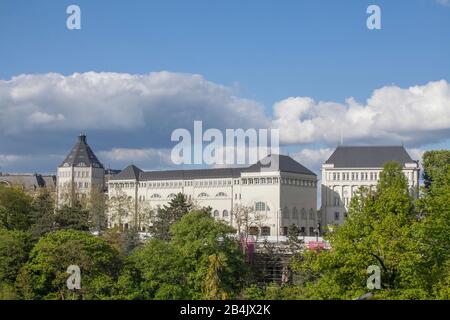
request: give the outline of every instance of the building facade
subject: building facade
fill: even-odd
[[[211,207],[213,216],[226,222],[236,227],[237,222],[234,214],[240,207],[252,208],[255,224],[252,228],[254,233],[263,236],[276,236],[286,234],[289,225],[296,224],[301,228],[303,235],[314,235],[318,218],[316,209],[317,177],[314,173],[288,156],[278,155],[272,155],[247,168],[224,168],[188,170],[155,171],[145,172],[132,165],[110,179],[108,183],[108,193],[110,201],[114,202],[114,199],[126,199],[130,201],[129,209],[125,216],[117,212],[125,209],[110,207],[109,218],[109,227],[117,226],[127,228],[138,223],[137,217],[143,208],[154,211],[166,204],[178,193],[183,193],[196,207]],[[142,230],[143,226],[137,225]]]
[[[402,167],[409,184],[410,191],[412,196],[418,197],[419,176],[420,170],[418,162],[412,159],[403,146],[339,146],[329,158],[322,166],[321,207],[321,221],[322,225],[326,225],[341,224],[345,219],[351,199],[355,192],[362,186],[374,189],[380,177],[380,173],[385,163],[392,161],[398,162]]]
[[[57,205],[59,207],[65,204],[71,205],[76,201],[87,201],[93,192],[104,192],[104,183],[105,171],[103,166],[87,143],[86,136],[82,134],[78,137],[78,141],[64,160],[58,167],[57,172]]]

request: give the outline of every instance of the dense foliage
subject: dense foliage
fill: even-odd
[[[332,249],[304,250],[297,226],[291,226],[288,231],[288,248],[293,253],[290,264],[291,281],[277,284],[267,277],[282,260],[273,244],[266,243],[258,254],[261,267],[257,269],[250,265],[242,253],[237,239],[231,235],[237,232],[228,225],[213,218],[209,209],[195,209],[180,193],[166,206],[156,213],[152,239],[143,242],[136,228],[105,230],[104,211],[106,203],[104,197],[98,197],[98,202],[86,208],[78,204],[55,208],[52,193],[42,190],[32,197],[19,189],[0,186],[0,299],[292,299],[356,299],[370,292],[373,299],[450,299],[450,151],[429,151],[424,154],[423,163],[424,187],[420,189],[420,199],[412,198],[410,188],[400,166],[396,163],[387,163],[374,190],[361,188],[352,199],[347,218],[343,224],[329,229],[326,236]],[[79,265],[81,272],[81,290],[68,290],[66,282],[69,276],[66,269],[71,265]],[[370,266],[380,269],[380,288],[367,288]]]

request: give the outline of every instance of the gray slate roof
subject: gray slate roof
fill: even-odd
[[[0,183],[5,183],[3,184],[14,186],[18,186],[26,190],[34,190],[38,188],[43,187],[54,188],[56,185],[56,176],[45,176],[38,174],[2,174],[0,177]]]
[[[260,161],[255,164],[248,167],[236,168],[218,168],[206,169],[184,170],[149,171],[145,172],[133,165],[127,167],[117,175],[113,176],[110,180],[138,180],[142,181],[161,180],[176,180],[210,178],[239,178],[242,172],[259,172],[270,166],[265,166],[263,163],[267,163],[267,156],[262,162]],[[317,176],[313,172],[308,169],[288,156],[280,155],[270,155],[269,157],[271,161],[275,161],[275,165],[279,164],[279,169],[276,171],[303,174]]]
[[[255,164],[243,170],[245,172],[259,172],[264,171],[264,169],[276,168],[275,170],[283,172],[292,173],[311,175],[317,176],[316,174],[302,165],[298,162],[293,159],[289,156],[283,155],[270,155],[261,161],[259,161]],[[265,164],[269,161],[270,159],[270,164]]]
[[[135,166],[134,165],[130,165],[116,175],[113,175],[111,179],[114,180],[138,180],[140,175],[143,171]]]
[[[403,166],[407,163],[411,163],[415,162],[409,155],[403,146],[339,146],[325,163],[328,164],[334,164],[334,168],[382,168],[386,162],[395,161]]]
[[[86,136],[82,134],[79,137],[77,142],[71,151],[65,159],[61,164],[60,167],[64,166],[66,163],[70,166],[83,166],[92,167],[90,166],[96,167],[103,168],[103,166],[98,159],[86,141]]]

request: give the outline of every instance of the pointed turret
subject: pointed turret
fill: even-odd
[[[80,134],[77,142],[71,151],[64,160],[59,167],[72,167],[70,166],[79,167],[88,167],[103,168],[103,166],[94,153],[88,144],[87,145],[86,135]]]
[[[104,167],[87,143],[86,135],[80,134],[77,142],[70,152],[58,168],[57,182],[58,200],[58,206],[65,204],[73,205],[76,200],[86,204],[93,192],[104,192]]]

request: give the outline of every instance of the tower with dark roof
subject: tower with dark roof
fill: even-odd
[[[90,147],[87,142],[86,135],[80,134],[76,143],[70,152],[58,167],[57,182],[58,206],[65,204],[71,205],[77,200],[81,202],[86,202],[94,191],[103,192],[104,188],[104,166],[98,159]]]

